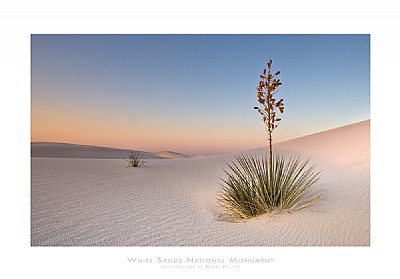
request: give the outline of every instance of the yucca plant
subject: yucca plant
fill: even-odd
[[[277,128],[281,120],[277,115],[278,110],[281,115],[284,111],[283,99],[277,100],[275,96],[279,88],[282,84],[278,78],[279,71],[272,75],[272,60],[267,61],[267,67],[262,71],[257,89],[257,97],[261,107],[254,107],[261,115],[263,121],[266,125],[269,155],[262,158],[242,155],[236,157],[236,162],[228,165],[230,172],[225,171],[228,176],[221,184],[223,187],[219,195],[218,200],[226,215],[236,219],[249,218],[276,210],[280,211],[286,209],[290,211],[302,209],[315,203],[320,200],[320,195],[310,189],[315,185],[319,178],[320,173],[315,171],[315,166],[308,166],[309,161],[301,162],[298,157],[287,160],[283,157],[274,157],[272,147],[272,131]]]
[[[145,163],[145,161],[143,157],[144,156],[143,153],[139,152],[131,152],[128,159],[125,159],[128,163],[127,167],[140,167],[144,165]]]
[[[228,165],[230,172],[225,171],[228,176],[221,185],[223,186],[219,195],[218,201],[226,216],[235,219],[251,218],[266,213],[270,213],[277,210],[280,211],[284,209],[291,211],[299,210],[305,207],[312,205],[320,200],[320,195],[311,189],[315,185],[319,178],[320,173],[315,171],[315,166],[309,166],[309,161],[301,162],[299,157],[291,157],[287,162],[282,156],[274,157],[272,171],[271,173],[268,159],[247,155],[236,156],[236,161]]]

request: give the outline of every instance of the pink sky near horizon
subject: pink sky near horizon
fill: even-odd
[[[100,146],[128,149],[134,149],[151,152],[155,152],[168,150],[191,155],[211,155],[238,151],[261,147],[267,144],[266,132],[263,124],[255,111],[255,118],[254,125],[245,125],[245,123],[222,123],[217,120],[213,123],[195,123],[189,126],[184,119],[170,124],[140,120],[133,120],[122,118],[118,115],[104,114],[93,111],[82,111],[76,110],[72,111],[62,110],[55,111],[45,108],[41,109],[33,108],[31,114],[31,142],[59,142]],[[273,137],[274,143],[325,130],[326,122],[318,126],[318,122],[308,126],[308,129],[300,128],[298,130],[285,128],[284,119],[282,125],[274,130]],[[335,128],[338,126],[333,124],[330,128]]]
[[[119,119],[115,116],[102,117],[88,112],[84,115],[76,112],[66,115],[62,113],[49,110],[32,110],[32,127],[31,142],[61,142],[132,149],[154,152],[168,150],[193,155],[207,155],[218,154],[261,146],[265,143],[264,130],[255,123],[254,127],[245,127],[226,125],[222,127],[211,123],[207,125],[186,125],[182,123],[152,123]],[[257,133],[257,125],[260,129]],[[259,134],[255,138],[254,133]]]

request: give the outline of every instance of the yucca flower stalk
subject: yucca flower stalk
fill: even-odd
[[[283,99],[279,99],[279,101],[276,101],[275,94],[279,91],[278,87],[282,84],[277,77],[280,73],[278,70],[275,74],[271,74],[272,62],[271,58],[267,63],[267,68],[263,69],[257,89],[257,93],[258,101],[262,107],[253,107],[262,115],[262,119],[266,126],[269,154],[269,168],[270,174],[272,173],[273,163],[272,137],[272,133],[275,128],[277,128],[282,118],[278,118],[276,109],[278,109],[281,114],[284,112],[284,108]],[[273,181],[270,181],[272,186]]]

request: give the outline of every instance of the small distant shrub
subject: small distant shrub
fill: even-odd
[[[145,163],[145,161],[143,157],[145,155],[141,152],[131,152],[128,159],[125,159],[128,163],[127,167],[140,167],[144,165]]]
[[[231,172],[225,171],[228,176],[227,180],[221,179],[224,183],[220,183],[223,187],[218,197],[218,201],[226,216],[232,219],[240,219],[251,218],[262,214],[285,209],[290,211],[299,210],[316,203],[320,200],[320,195],[315,193],[311,188],[319,179],[319,172],[315,172],[315,166],[308,166],[308,161],[300,162],[299,157],[290,159],[286,162],[284,157],[275,157],[273,161],[272,172],[270,174],[269,160],[247,155],[238,155],[234,163],[228,165]]]

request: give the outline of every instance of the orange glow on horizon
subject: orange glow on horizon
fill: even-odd
[[[155,152],[168,150],[191,155],[206,155],[219,154],[244,150],[266,146],[266,133],[261,123],[256,123],[250,126],[239,123],[210,123],[210,125],[186,123],[182,120],[175,123],[163,123],[152,120],[138,119],[133,120],[121,117],[116,114],[106,114],[88,110],[77,109],[70,111],[63,109],[56,111],[49,108],[32,108],[31,117],[31,142],[59,142],[90,145]],[[303,135],[308,131],[297,132],[279,128],[274,133],[273,144]]]
[[[77,111],[73,113],[65,111],[55,112],[48,109],[32,109],[31,129],[31,142],[60,142],[101,146],[128,149],[137,149],[152,152],[167,150],[194,155],[201,155],[218,154],[258,147],[264,145],[263,130],[260,131],[260,136],[251,136],[255,133],[249,129],[242,129],[239,134],[236,127],[227,126],[222,128],[215,125],[204,126],[188,125],[184,123],[148,123],[117,118],[109,115],[103,116],[93,112],[81,112]]]

